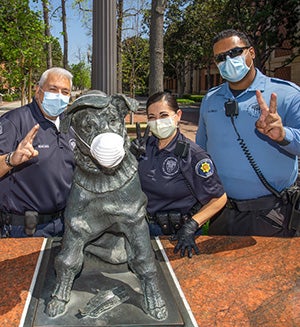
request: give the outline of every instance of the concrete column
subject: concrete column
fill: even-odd
[[[93,37],[92,70],[92,88],[102,91],[110,95],[117,92],[117,53],[116,30],[116,0],[93,0]]]

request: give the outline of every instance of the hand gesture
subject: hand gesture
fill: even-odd
[[[37,123],[28,133],[25,137],[19,144],[16,150],[15,150],[11,156],[10,161],[13,166],[17,166],[25,162],[38,155],[38,151],[33,148],[33,141],[39,129],[39,125]]]
[[[283,127],[282,121],[277,111],[277,95],[274,93],[271,94],[270,103],[269,108],[267,105],[262,96],[261,92],[257,90],[256,93],[257,100],[260,107],[261,113],[260,117],[256,122],[256,127],[259,132],[266,135],[274,141],[279,142],[283,140],[285,136],[285,131]]]
[[[131,153],[138,159],[138,158],[146,152],[146,143],[149,136],[150,127],[148,125],[146,128],[144,134],[142,137],[140,125],[139,123],[136,123],[136,130],[137,138],[133,140],[132,140],[130,148]]]
[[[174,251],[175,255],[180,249],[180,253],[181,257],[184,257],[186,251],[187,251],[188,257],[191,258],[192,256],[192,250],[198,255],[200,252],[198,247],[195,242],[195,233],[198,228],[198,224],[192,217],[190,220],[186,221],[182,227],[179,230],[176,235],[175,240],[176,238],[178,240],[177,244],[174,249]]]

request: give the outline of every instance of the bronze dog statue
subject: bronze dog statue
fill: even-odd
[[[129,110],[136,111],[138,107],[137,101],[120,94],[108,96],[98,90],[79,97],[66,111],[66,117],[62,122],[62,132],[70,127],[74,130],[76,137],[76,145],[75,152],[76,168],[72,186],[65,213],[65,231],[62,241],[62,249],[55,259],[56,285],[50,301],[47,305],[46,312],[50,317],[54,317],[65,312],[68,301],[69,302],[73,283],[76,276],[81,270],[84,259],[84,252],[94,242],[95,244],[104,237],[106,242],[110,239],[110,235],[122,235],[125,241],[126,256],[119,251],[119,255],[111,255],[113,252],[103,250],[104,260],[117,263],[126,260],[130,268],[140,280],[144,301],[143,308],[151,317],[157,320],[166,320],[168,313],[165,302],[162,298],[158,287],[156,266],[147,224],[145,217],[147,199],[141,188],[137,170],[137,162],[134,156],[129,151],[130,142],[127,133],[124,119]],[[101,256],[101,247],[97,254]],[[119,241],[113,244],[119,246]]]

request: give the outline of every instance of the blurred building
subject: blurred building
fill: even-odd
[[[292,63],[285,65],[284,64],[291,53],[291,50],[283,50],[279,49],[274,51],[270,57],[268,62],[266,65],[266,75],[291,81],[295,83],[300,86],[300,58],[299,56],[294,59]],[[184,90],[184,94],[205,94],[209,88],[218,85],[223,82],[222,78],[219,73],[218,69],[216,65],[212,65],[209,69],[196,69],[187,73],[185,77]],[[177,79],[165,77],[164,82],[164,88],[170,90],[173,94],[178,94],[178,83]]]

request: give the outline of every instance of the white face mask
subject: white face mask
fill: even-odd
[[[83,144],[87,146],[90,150],[91,155],[96,159],[101,166],[108,168],[112,168],[117,166],[123,159],[125,155],[124,145],[124,141],[122,137],[115,133],[102,133],[96,136],[92,141],[91,145],[88,145],[76,132],[72,127],[75,134],[80,140]]]
[[[161,139],[165,139],[171,136],[177,128],[176,124],[173,118],[172,117],[168,117],[168,118],[159,119],[151,121],[148,122],[148,127],[149,125],[151,131],[157,138]]]
[[[125,155],[124,145],[124,141],[122,137],[115,133],[103,133],[96,136],[93,140],[91,144],[90,151],[93,157],[98,161],[100,165],[109,168],[115,167],[121,162]]]

